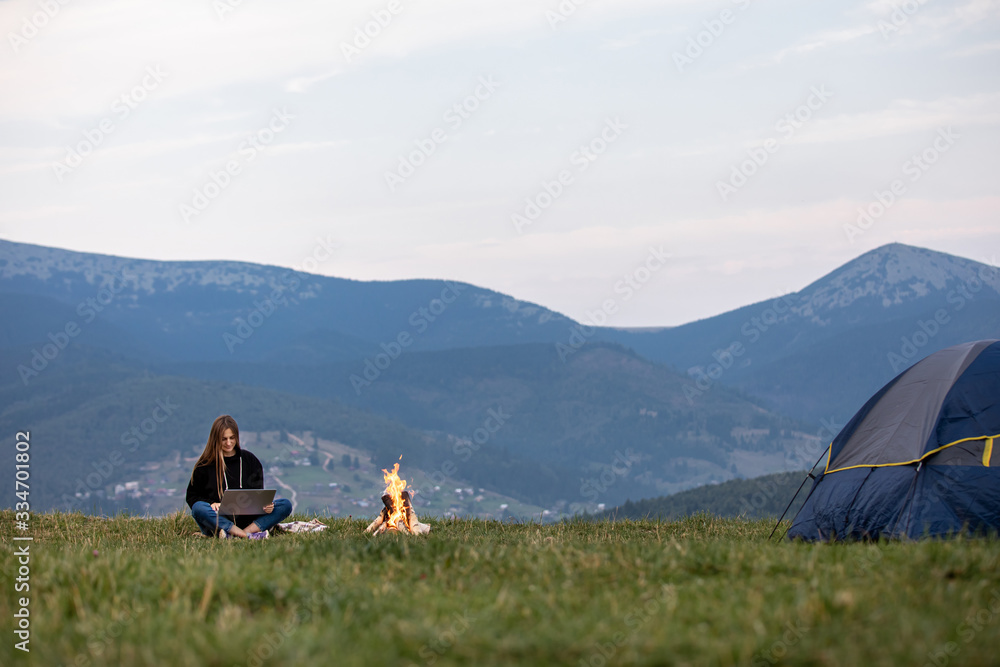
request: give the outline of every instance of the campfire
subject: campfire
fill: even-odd
[[[405,490],[407,482],[398,476],[399,465],[398,461],[391,472],[383,469],[386,486],[382,499],[384,506],[379,516],[367,527],[365,532],[377,535],[392,531],[411,534],[425,534],[429,532],[430,526],[420,523],[412,506],[412,498],[410,492]]]

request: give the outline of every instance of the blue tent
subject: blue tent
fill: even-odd
[[[893,379],[864,405],[832,442],[823,472],[818,476],[804,504],[792,522],[788,537],[809,540],[825,540],[934,537],[955,534],[996,534],[1000,529],[1000,450],[1000,410],[1000,341],[988,340],[953,346],[928,356]]]

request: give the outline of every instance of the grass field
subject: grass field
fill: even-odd
[[[13,511],[0,512],[3,638],[0,655],[2,665],[491,665],[774,665],[996,665],[1000,620],[1000,542],[981,540],[909,543],[810,545],[766,541],[772,523],[695,517],[677,522],[562,523],[549,525],[426,519],[433,532],[421,537],[363,535],[365,522],[333,519],[324,534],[282,535],[260,543],[193,538],[194,522],[183,513],[155,519],[121,517],[108,520],[73,514],[32,515],[29,542],[16,542]],[[22,596],[30,597],[30,654],[15,649],[14,616]],[[19,565],[14,550],[30,543],[30,592],[14,592]]]

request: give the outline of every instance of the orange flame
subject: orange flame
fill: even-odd
[[[403,504],[402,493],[406,489],[407,482],[398,477],[399,463],[397,462],[391,472],[383,468],[384,480],[386,484],[385,494],[390,495],[392,502],[393,511],[387,523],[392,528],[397,528],[398,522],[402,521],[403,525],[406,526],[406,517]]]

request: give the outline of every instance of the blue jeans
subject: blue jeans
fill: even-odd
[[[228,533],[234,525],[235,516],[218,515],[212,508],[210,503],[203,501],[197,501],[192,506],[191,513],[203,534],[212,536],[216,535],[216,528],[224,530]],[[292,512],[292,504],[288,499],[277,498],[273,500],[274,508],[271,513],[250,517],[241,516],[239,523],[243,523],[249,517],[243,526],[247,526],[251,523],[256,523],[261,531],[268,530],[288,517]]]

